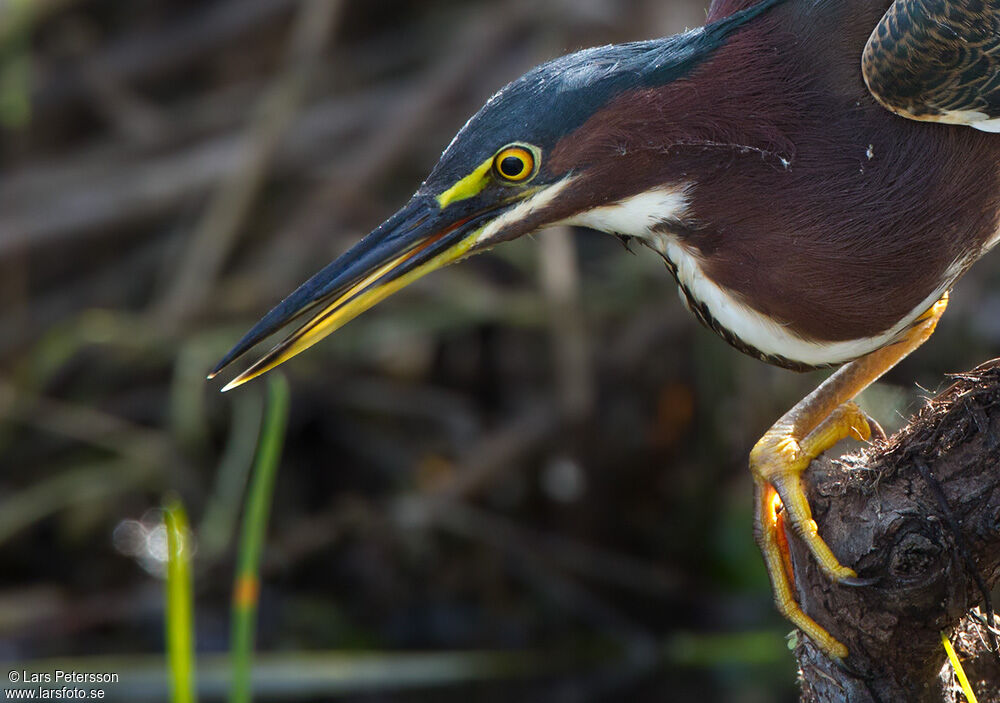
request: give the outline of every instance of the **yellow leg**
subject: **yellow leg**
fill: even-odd
[[[755,535],[762,551],[779,611],[808,636],[829,656],[842,659],[848,655],[847,648],[803,612],[796,601],[790,571],[786,568],[787,552],[781,531],[784,522],[802,539],[825,573],[833,580],[840,582],[848,581],[856,576],[854,571],[842,565],[819,535],[801,481],[801,476],[813,459],[847,436],[868,440],[871,431],[868,421],[852,399],[930,337],[947,305],[947,294],[920,318],[900,341],[845,365],[776,422],[750,452],[750,467],[755,481]],[[784,514],[779,516],[778,507],[784,507]]]

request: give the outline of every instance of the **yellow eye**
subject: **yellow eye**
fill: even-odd
[[[511,183],[523,183],[535,174],[536,168],[536,159],[532,151],[525,147],[517,145],[513,145],[501,149],[494,158],[494,170],[499,177]]]

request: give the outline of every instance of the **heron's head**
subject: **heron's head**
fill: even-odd
[[[437,269],[503,242],[559,222],[573,222],[628,236],[649,223],[622,222],[628,218],[642,220],[648,215],[635,209],[611,215],[610,206],[648,193],[649,218],[664,217],[684,185],[682,169],[671,167],[667,152],[670,125],[684,125],[683,116],[668,113],[665,91],[686,80],[739,27],[782,0],[767,1],[707,27],[662,40],[603,47],[575,53],[537,67],[496,94],[458,133],[426,180],[405,206],[344,254],[309,279],[259,321],[213,370],[212,377],[256,344],[295,319],[307,320],[225,388],[233,388],[288,360],[398,290]]]

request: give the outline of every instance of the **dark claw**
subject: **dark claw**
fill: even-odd
[[[839,582],[841,585],[853,587],[865,587],[872,586],[878,583],[880,579],[877,577],[861,578],[863,577],[849,577],[840,580]]]
[[[865,416],[869,424],[871,435],[870,441],[874,442],[876,441],[883,442],[887,440],[887,435],[883,428],[876,420],[866,413]]]

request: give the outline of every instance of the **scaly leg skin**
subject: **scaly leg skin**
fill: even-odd
[[[848,656],[847,648],[802,611],[795,598],[783,527],[786,523],[803,541],[827,576],[836,582],[849,583],[857,577],[853,570],[842,565],[818,533],[801,481],[801,476],[813,459],[847,436],[868,440],[871,431],[868,419],[851,400],[930,337],[947,305],[947,294],[917,320],[901,340],[845,365],[776,422],[750,452],[750,466],[755,485],[755,536],[764,558],[778,610],[830,657],[841,660]]]

